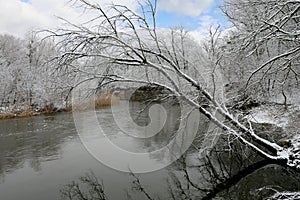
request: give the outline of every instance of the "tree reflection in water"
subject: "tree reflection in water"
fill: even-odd
[[[284,196],[294,197],[300,194],[297,193],[300,187],[300,175],[292,169],[288,169],[272,162],[259,157],[248,148],[229,138],[232,142],[229,149],[224,150],[228,145],[228,138],[223,137],[218,143],[214,149],[207,155],[200,159],[194,159],[195,151],[191,149],[175,163],[168,168],[169,172],[169,177],[167,181],[169,189],[169,199],[192,199],[262,199],[283,199]],[[62,192],[62,197],[76,200],[88,200],[106,198],[104,196],[92,197],[91,190],[100,188],[104,189],[103,184],[98,182],[82,185],[81,192],[78,183],[74,182],[70,185],[66,186]],[[127,199],[135,199],[133,193],[136,192],[143,194],[144,199],[152,200],[153,199],[162,199],[143,184],[143,179],[142,175],[131,174],[132,178],[132,191],[127,193]],[[91,174],[87,174],[86,179],[79,180],[98,180],[95,178],[91,178]],[[103,194],[98,192],[94,194]],[[285,191],[291,192],[281,193]],[[83,191],[89,191],[86,193]],[[82,193],[83,195],[77,195]]]
[[[41,162],[56,160],[61,156],[61,146],[65,140],[76,137],[75,127],[71,120],[69,113],[59,115],[47,115],[30,118],[25,118],[5,120],[1,121],[0,138],[0,174],[3,175],[14,171],[17,169],[23,168],[25,163],[28,162],[31,168],[36,172],[41,171]]]

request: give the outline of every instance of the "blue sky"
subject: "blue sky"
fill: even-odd
[[[7,33],[16,35],[22,37],[29,31],[33,29],[41,29],[54,27],[59,24],[57,17],[58,16],[78,22],[83,19],[79,12],[68,4],[68,0],[0,0],[0,33]],[[221,4],[223,0],[158,0],[158,6],[156,18],[158,27],[163,28],[173,28],[177,26],[183,26],[186,30],[197,32],[200,34],[206,30],[212,25],[220,24],[224,27],[230,26],[217,6]],[[108,3],[113,2],[126,5],[133,9],[138,9],[137,6],[136,0],[88,0],[91,1],[95,1],[99,3]]]
[[[213,21],[217,24],[218,23],[223,26],[226,27],[230,25],[226,19],[226,18],[218,7],[224,1],[220,0],[214,0],[212,4],[199,15],[197,16],[191,16],[175,13],[177,12],[170,12],[163,10],[159,9],[157,13],[157,16],[158,26],[166,28],[170,28],[178,26],[178,25],[182,26],[188,30],[191,31],[199,29],[201,25],[201,19],[205,16],[210,16]]]

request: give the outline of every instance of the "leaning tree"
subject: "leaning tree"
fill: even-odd
[[[221,89],[217,83],[219,79],[217,70],[221,57],[217,42],[217,33],[211,32],[211,39],[205,51],[200,51],[184,29],[167,30],[158,28],[156,21],[156,2],[147,0],[139,4],[138,12],[123,5],[104,6],[84,0],[78,0],[73,2],[84,9],[86,13],[93,13],[94,17],[81,24],[75,24],[66,20],[68,27],[51,32],[57,38],[63,54],[58,58],[62,66],[71,71],[81,74],[83,78],[78,80],[77,85],[89,80],[99,80],[99,88],[112,84],[121,83],[134,83],[165,87],[180,99],[199,111],[226,134],[232,136],[264,158],[292,168],[300,168],[300,160],[299,142],[294,141],[292,146],[285,148],[260,136],[253,129],[249,121],[240,122],[225,106],[224,100],[217,95]],[[275,34],[279,34],[283,37],[299,33],[289,33],[279,27],[275,20],[274,23],[264,23],[259,30],[271,27],[272,31],[263,37],[271,37]],[[264,68],[269,64],[283,56],[278,56],[259,67],[256,71]],[[293,55],[298,47],[294,47],[286,53]],[[203,105],[199,99],[204,99],[209,102],[209,106]],[[221,116],[223,120],[216,117],[215,112]],[[88,67],[81,64],[88,63]]]

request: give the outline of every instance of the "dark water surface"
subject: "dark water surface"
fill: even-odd
[[[40,116],[31,118],[13,119],[0,121],[0,200],[42,200],[49,200],[60,199],[60,189],[65,185],[83,175],[87,172],[92,171],[103,180],[106,193],[110,199],[124,199],[125,190],[131,190],[132,177],[126,173],[119,172],[107,167],[99,162],[89,154],[82,144],[77,134],[72,117],[71,112],[50,116]],[[163,194],[166,189],[163,181],[156,182],[162,180],[167,173],[160,171],[158,172],[143,175],[143,181],[146,185],[150,185],[152,189],[158,193]]]
[[[126,191],[131,190],[132,177],[127,173],[117,171],[102,164],[89,154],[81,142],[77,134],[73,120],[72,113],[60,113],[62,114],[40,116],[29,118],[12,119],[0,121],[0,200],[51,200],[60,199],[60,189],[65,185],[92,170],[98,178],[99,176],[103,180],[105,191],[109,199],[116,200],[125,198]],[[228,190],[229,194],[223,194],[224,198],[243,199],[251,199],[251,193],[255,193],[256,189],[262,186],[268,186],[277,185],[280,189],[293,190],[300,189],[298,175],[292,174],[281,167],[270,165],[248,176],[235,186]],[[114,133],[114,124],[110,109],[102,109],[97,112],[102,120],[106,120],[104,129],[111,134],[111,139],[117,144],[132,150],[138,150],[164,145],[164,142],[169,140],[172,132],[177,128],[176,116],[179,114],[177,109],[173,108],[166,126],[161,133],[150,141],[146,142],[142,140],[132,140]],[[168,176],[168,170],[164,169],[159,171],[141,175],[141,181],[150,192],[154,195],[160,195],[164,200],[168,195],[168,188],[165,180]],[[148,120],[142,114],[137,122],[138,124]],[[134,199],[146,199],[140,194],[134,193]],[[138,113],[134,110],[142,107],[137,105],[131,107],[131,113]],[[155,157],[153,159],[159,160],[159,158]]]

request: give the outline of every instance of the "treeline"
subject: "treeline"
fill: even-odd
[[[166,30],[158,30],[153,36],[150,29],[137,30],[137,39],[125,34],[119,39],[128,43],[137,42],[143,40],[142,48],[146,48],[142,55],[154,51],[165,53],[170,60],[179,66],[179,68],[199,82],[206,81],[205,77],[211,77],[203,73],[209,67],[210,73],[217,69],[221,70],[230,105],[239,108],[252,102],[275,102],[287,105],[297,99],[300,94],[298,81],[300,70],[300,32],[299,1],[295,0],[283,1],[257,0],[226,0],[221,7],[228,20],[232,23],[232,27],[227,30],[225,34],[217,29],[212,28],[204,44],[197,44],[184,29]],[[115,54],[115,41],[101,42],[104,38],[91,37],[86,39],[84,29],[77,32],[71,31],[64,33],[67,38],[56,38],[56,42],[50,39],[39,39],[35,34],[28,34],[23,40],[10,35],[0,35],[0,106],[3,112],[7,110],[42,109],[48,107],[55,107],[60,108],[65,107],[68,103],[66,99],[71,88],[86,79],[93,79],[100,84],[107,85],[104,80],[109,77],[109,82],[118,87],[131,85],[120,78],[124,77],[146,81],[159,79],[163,83],[168,84],[168,79],[164,82],[160,73],[137,67],[123,67],[139,63],[129,63],[124,60],[111,63],[109,58],[104,58],[106,54],[110,56]],[[135,54],[127,47],[123,48],[128,48],[123,56],[120,52],[119,58],[128,54]],[[149,59],[155,61],[156,54],[150,54]],[[178,83],[186,90],[190,90],[184,83]],[[173,73],[171,78],[177,81],[177,74]],[[207,84],[212,84],[215,80],[209,80]],[[96,31],[94,35],[101,34]]]
[[[300,2],[295,0],[288,1],[284,0],[279,1],[275,0],[225,0],[222,9],[227,18],[233,25],[232,31],[225,40],[222,62],[221,66],[223,67],[224,74],[229,83],[229,88],[234,86],[240,97],[246,100],[250,98],[262,101],[271,101],[284,104],[294,103],[300,94],[299,88],[300,58],[300,17],[299,12]]]
[[[29,34],[23,39],[17,38],[11,35],[6,35],[0,35],[0,108],[2,113],[17,112],[27,110],[33,110],[40,111],[46,109],[63,108],[66,104],[66,96],[71,84],[71,79],[69,75],[66,75],[57,70],[59,68],[56,60],[55,59],[59,53],[53,40],[48,39],[42,40],[33,34]]]

